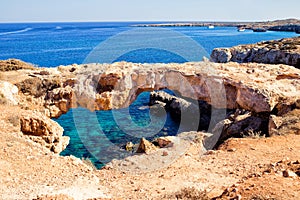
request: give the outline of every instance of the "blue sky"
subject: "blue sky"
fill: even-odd
[[[19,0],[0,0],[1,11],[0,16],[0,22],[26,22],[75,21],[192,21],[256,21],[289,18],[300,18],[300,0],[211,0],[207,1],[197,0],[109,0]]]

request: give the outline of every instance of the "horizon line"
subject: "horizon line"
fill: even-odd
[[[168,22],[173,23],[177,22],[181,23],[196,22],[212,22],[216,23],[229,22],[234,23],[232,22],[241,23],[262,22],[266,22],[280,20],[286,20],[293,19],[300,20],[297,18],[282,18],[280,19],[274,19],[254,20],[102,20],[104,21],[98,20],[88,20],[84,21],[80,20],[62,21],[0,21],[0,24],[17,23],[87,23],[92,22],[96,23],[115,22],[135,22],[133,23],[140,22]]]

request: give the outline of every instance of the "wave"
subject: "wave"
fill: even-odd
[[[15,34],[22,33],[32,30],[32,28],[25,28],[25,29],[14,31],[0,33],[0,36],[3,35]]]
[[[9,58],[18,56],[33,55],[41,54],[46,53],[55,53],[69,51],[91,51],[92,49],[93,48],[85,47],[80,47],[76,48],[69,48],[53,49],[49,49],[37,51],[18,52],[0,54],[0,57],[5,57]]]

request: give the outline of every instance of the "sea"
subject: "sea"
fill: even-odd
[[[142,34],[150,29],[146,27],[135,27],[135,25],[141,24],[164,23],[166,22],[84,22],[80,23],[0,23],[0,59],[16,58],[33,64],[39,67],[55,67],[61,65],[81,64],[86,63],[91,53],[100,46],[119,38],[113,47],[119,50],[126,49],[137,40],[138,36],[144,38],[147,42],[154,38],[152,34]],[[173,119],[168,112],[158,113],[153,113],[149,106],[149,92],[144,92],[139,95],[136,100],[127,108],[110,111],[98,111],[92,112],[84,108],[73,109],[56,120],[64,129],[64,135],[71,138],[70,143],[61,155],[65,156],[72,155],[91,163],[99,169],[105,164],[114,159],[121,159],[133,154],[125,150],[126,143],[138,143],[141,137],[145,137],[150,140],[160,136],[175,135],[186,128],[177,121]],[[203,55],[208,57],[214,48],[223,47],[230,47],[243,44],[249,44],[262,41],[293,37],[298,35],[292,32],[275,32],[271,31],[259,33],[248,30],[239,33],[235,27],[216,27],[212,30],[205,27],[168,27],[166,28],[151,28],[155,33],[155,38],[166,37],[165,32],[170,30],[170,46],[178,44],[183,55],[193,51],[193,46],[187,46],[183,48],[179,45],[186,39],[193,41],[206,52],[201,55],[186,59],[185,57],[169,51],[168,48],[162,49],[149,48],[141,46],[131,51],[125,51],[123,55],[118,55],[110,62],[125,61],[139,63],[183,63],[189,61],[201,61]],[[166,90],[167,93],[177,95],[172,91]]]

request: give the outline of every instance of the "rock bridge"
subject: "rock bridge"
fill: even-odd
[[[60,71],[62,79],[64,82],[61,87],[48,91],[45,98],[44,105],[50,117],[57,117],[66,112],[71,108],[80,106],[93,110],[108,110],[128,107],[136,98],[141,92],[164,89],[168,89],[179,92],[181,96],[197,100],[202,100],[216,108],[236,109],[238,108],[247,110],[256,113],[266,113],[283,114],[299,105],[300,99],[300,70],[286,65],[268,65],[251,63],[243,64],[232,63],[222,64],[207,62],[176,64],[137,64],[121,62],[112,64],[95,64],[61,67]]]

